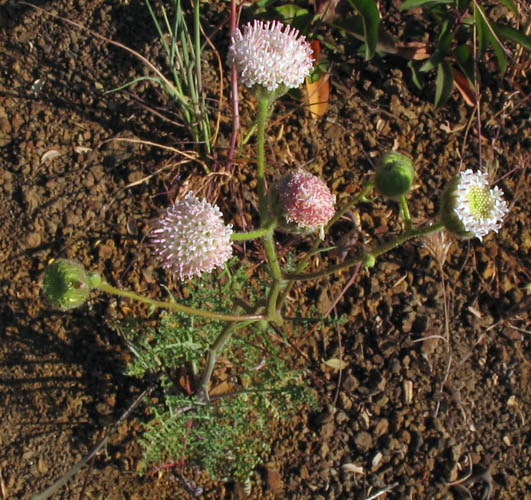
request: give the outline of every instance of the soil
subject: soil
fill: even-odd
[[[301,312],[316,304],[325,313],[343,293],[332,314],[346,316],[346,323],[310,332],[292,332],[293,358],[317,392],[321,410],[303,412],[277,428],[270,453],[254,474],[249,498],[432,500],[472,498],[531,499],[531,402],[530,285],[529,178],[530,144],[528,60],[516,53],[506,78],[499,77],[489,61],[482,76],[481,155],[511,205],[510,215],[498,234],[465,242],[449,238],[446,259],[434,258],[442,242],[411,242],[380,258],[374,267],[353,277],[353,270],[293,290],[291,303]],[[145,387],[140,381],[122,375],[127,352],[123,341],[108,325],[108,318],[146,311],[135,304],[96,294],[85,307],[62,314],[45,302],[39,282],[49,260],[65,256],[101,273],[111,283],[157,297],[168,277],[150,261],[144,241],[152,218],[179,192],[207,186],[236,229],[250,229],[256,220],[251,143],[238,154],[230,174],[205,177],[201,166],[177,154],[144,144],[114,139],[137,139],[192,150],[184,131],[173,122],[175,106],[162,92],[143,83],[125,92],[105,93],[146,72],[141,63],[126,51],[24,4],[0,1],[0,402],[0,498],[25,499],[48,486],[88,452]],[[322,119],[312,119],[295,93],[282,99],[270,124],[267,153],[272,173],[302,166],[325,179],[341,201],[359,192],[381,153],[394,148],[414,157],[417,175],[410,205],[414,222],[426,222],[437,215],[437,194],[459,169],[479,167],[479,145],[474,112],[456,93],[441,110],[431,106],[433,86],[420,91],[411,84],[405,61],[385,56],[366,63],[348,43],[345,54],[327,54],[334,63],[330,109]],[[105,449],[53,498],[131,500],[190,498],[191,481],[203,489],[202,499],[244,498],[240,486],[212,482],[199,471],[166,470],[140,476],[140,409],[120,426]],[[59,0],[37,4],[157,60],[160,45],[144,4],[137,1]],[[353,245],[372,245],[401,229],[395,202],[377,199],[371,204],[363,204],[328,237],[330,245],[359,224]],[[204,3],[204,27],[224,59],[227,47],[228,3]],[[222,172],[232,123],[227,98],[220,106],[221,126],[212,171]],[[256,102],[244,91],[241,100],[242,128],[247,131],[255,116]],[[217,61],[207,48],[206,85],[214,97],[218,88]],[[282,255],[305,246],[305,239],[280,237]],[[260,245],[237,246],[238,254],[261,258]],[[322,361],[340,357],[347,365],[340,373]]]

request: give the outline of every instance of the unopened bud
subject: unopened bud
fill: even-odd
[[[52,305],[64,311],[81,306],[87,299],[91,291],[99,279],[99,275],[89,275],[81,265],[75,262],[64,259],[60,259],[55,261],[47,268],[43,282],[43,286],[45,294]]]
[[[398,199],[409,191],[414,181],[414,169],[411,159],[399,153],[391,152],[384,155],[380,160],[376,168],[375,181],[375,187],[378,192],[383,195],[394,199]]]

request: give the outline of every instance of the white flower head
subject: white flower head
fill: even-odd
[[[295,88],[301,85],[312,69],[314,62],[310,45],[303,35],[299,36],[298,30],[277,21],[267,21],[264,25],[263,21],[256,20],[243,26],[243,32],[237,29],[233,37],[228,56],[228,61],[230,65],[234,64],[244,85],[250,88],[258,84],[264,87],[269,91],[275,90],[282,85],[289,88]]]
[[[189,194],[183,200],[179,201],[162,213],[155,223],[151,235],[151,242],[155,253],[163,268],[176,275],[178,279],[182,280],[200,275],[204,272],[210,272],[216,267],[222,267],[232,254],[232,244],[231,240],[232,226],[224,224],[220,209],[205,200],[200,200]]]
[[[466,231],[472,233],[481,240],[485,235],[491,231],[497,232],[501,226],[504,218],[508,212],[508,207],[506,202],[503,198],[503,193],[497,186],[491,189],[489,185],[487,174],[480,172],[474,172],[469,169],[460,174],[459,181],[456,188],[455,197],[455,212],[462,223]]]

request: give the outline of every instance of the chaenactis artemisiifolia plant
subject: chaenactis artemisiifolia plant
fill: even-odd
[[[143,440],[145,449],[144,463],[148,467],[163,463],[180,463],[205,469],[213,478],[249,481],[253,468],[268,455],[267,434],[273,422],[292,413],[302,403],[311,400],[311,391],[304,387],[300,374],[291,368],[286,354],[269,334],[275,329],[282,331],[286,310],[286,299],[296,281],[318,279],[356,265],[373,266],[377,258],[408,240],[442,230],[464,237],[483,237],[491,230],[497,231],[508,210],[499,188],[490,188],[484,174],[467,170],[450,181],[441,198],[441,211],[432,224],[416,227],[411,219],[407,200],[415,175],[412,160],[396,151],[384,154],[378,163],[373,182],[367,183],[360,192],[336,211],[336,197],[319,177],[298,169],[277,178],[266,170],[264,142],[267,118],[276,99],[290,89],[299,86],[312,68],[311,51],[307,42],[296,30],[276,22],[254,21],[235,33],[229,52],[228,63],[235,64],[242,80],[258,99],[256,176],[260,226],[247,233],[233,232],[217,206],[187,193],[161,214],[153,224],[151,242],[154,256],[165,270],[182,283],[184,300],[158,300],[112,286],[96,274],[86,273],[79,264],[66,260],[57,260],[49,266],[44,281],[44,290],[51,303],[63,310],[81,305],[94,289],[149,304],[151,313],[156,309],[167,309],[157,329],[147,330],[140,321],[118,322],[116,326],[135,356],[128,368],[129,375],[157,377],[163,395],[150,403],[151,413]],[[402,232],[372,249],[361,248],[341,262],[328,268],[306,271],[312,255],[338,248],[332,245],[320,248],[330,227],[359,202],[370,202],[365,196],[374,188],[377,194],[398,202],[404,225]],[[267,272],[260,275],[262,286],[253,285],[246,270],[233,255],[232,241],[260,240],[265,250]],[[310,250],[297,258],[295,268],[282,264],[277,254],[275,231],[298,233],[305,237],[315,233],[315,240]],[[213,382],[215,368],[222,352],[230,374],[226,382]],[[33,500],[42,500],[47,497],[38,493]],[[220,274],[204,274],[224,268]],[[268,190],[266,175],[271,177]]]

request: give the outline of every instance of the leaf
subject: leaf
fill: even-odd
[[[435,95],[434,104],[437,108],[445,104],[451,95],[453,88],[453,73],[451,65],[447,61],[443,61],[438,65],[436,81],[436,91]]]
[[[332,358],[328,360],[322,360],[325,365],[335,370],[342,370],[348,367],[348,363],[342,360],[336,358]]]
[[[49,161],[61,156],[63,154],[61,150],[51,149],[43,154],[40,159],[40,163],[41,165],[48,161]]]
[[[378,41],[378,31],[380,19],[378,9],[374,0],[348,0],[351,5],[360,12],[362,19],[365,43],[365,59],[367,60],[371,59],[375,52]]]
[[[415,8],[427,6],[429,5],[446,4],[452,3],[453,0],[407,0],[400,5],[400,10],[409,10]]]
[[[420,73],[419,72],[417,66],[419,65],[414,63],[416,62],[412,60],[408,62],[407,66],[410,67],[412,80],[416,87],[420,89],[424,88],[423,87],[424,79],[424,75]]]
[[[453,68],[453,72],[454,84],[456,88],[457,88],[466,104],[470,106],[474,106],[476,102],[476,97],[474,91],[471,86],[469,81],[463,73],[456,68]]]
[[[521,45],[528,50],[531,50],[531,37],[522,32],[515,29],[507,25],[499,23],[492,23],[494,29],[500,38],[504,38]]]
[[[485,24],[483,17],[481,15],[480,8],[474,1],[474,9],[473,7],[474,15],[474,20],[476,27],[477,33],[478,53],[481,58],[484,54],[488,45],[488,41],[486,32],[488,29]]]
[[[308,76],[306,79],[306,88],[308,96],[309,109],[312,117],[317,118],[325,115],[328,109],[329,95],[329,74],[321,74],[320,78],[313,83]]]
[[[313,15],[306,9],[293,4],[288,4],[272,9],[276,18],[280,17],[283,22],[288,23],[302,32],[307,31],[309,25],[310,25]]]
[[[489,42],[493,47],[500,71],[503,75],[505,73],[507,66],[507,58],[506,54],[507,50],[502,44],[492,26],[483,8],[474,1],[474,18],[476,23],[478,35],[478,51],[480,55],[483,55]]]
[[[513,14],[518,15],[518,10],[516,4],[512,1],[514,0],[500,0],[500,2],[504,4]]]
[[[306,78],[306,88],[310,113],[312,117],[317,118],[325,115],[327,111],[330,91],[329,82],[329,63],[325,60],[320,58],[320,41],[314,40],[311,45],[313,51],[314,59],[318,61],[312,74]]]
[[[474,66],[474,61],[472,53],[468,46],[464,45],[460,45],[455,49],[454,54],[456,60],[462,71],[471,83],[474,83],[475,79]]]

